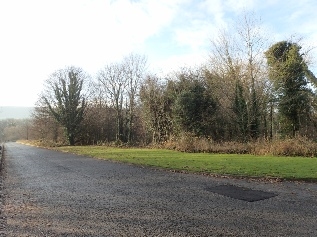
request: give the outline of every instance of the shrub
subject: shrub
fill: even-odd
[[[315,157],[317,154],[317,143],[308,139],[305,137],[300,137],[300,136],[295,138],[289,139],[279,140],[275,141],[270,144],[270,150],[272,155],[292,156],[296,156]]]
[[[211,138],[205,137],[195,137],[190,134],[186,133],[176,138],[173,138],[163,144],[163,148],[176,150],[186,152],[197,152],[220,153],[228,153],[241,154],[250,153],[250,149],[249,144],[244,143],[230,142],[218,143],[214,142]]]
[[[195,137],[190,134],[184,134],[177,138],[173,138],[166,142],[159,147],[163,148],[170,149],[186,152],[201,152],[216,153],[239,154],[269,155],[282,156],[294,156],[317,157],[317,143],[311,140],[306,137],[299,136],[295,138],[281,139],[270,141],[263,139],[253,142],[245,143],[233,142],[229,142],[215,143],[212,139],[203,137]]]

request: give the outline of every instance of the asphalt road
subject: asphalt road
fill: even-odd
[[[292,182],[270,182],[209,177],[197,175],[176,173],[111,162],[12,143],[6,143],[5,148],[4,169],[1,174],[5,174],[3,194],[4,203],[1,207],[2,220],[6,220],[6,227],[0,228],[2,236],[38,236],[317,236],[317,184]],[[216,187],[225,187],[220,185],[232,185],[228,187],[241,187],[275,194],[275,196],[264,200],[251,202],[218,194],[211,191]]]

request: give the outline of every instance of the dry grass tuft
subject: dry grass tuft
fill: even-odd
[[[211,138],[199,137],[194,137],[188,134],[185,134],[179,138],[175,138],[168,141],[163,144],[163,148],[186,152],[192,152],[196,153],[198,152],[215,153],[238,154],[246,154],[250,152],[249,144],[243,143],[233,142],[215,143]]]
[[[266,141],[262,141],[258,142],[254,145],[251,153],[257,155],[264,155],[287,156],[297,156],[312,157],[316,157],[317,155],[317,143],[305,137],[297,136],[299,137],[293,138],[275,140],[271,142]]]
[[[16,142],[23,144],[24,144],[40,147],[59,147],[67,145],[65,142],[56,142],[49,140],[19,140]]]
[[[279,156],[292,156],[317,157],[317,143],[305,137],[298,137],[294,138],[282,139],[270,141],[264,139],[253,142],[244,143],[234,142],[228,142],[218,143],[214,142],[209,138],[202,138],[190,136],[189,134],[185,134],[177,139],[175,138],[170,140],[162,144],[161,148],[171,149],[179,151],[188,152],[200,152],[215,153],[238,154],[270,155]]]

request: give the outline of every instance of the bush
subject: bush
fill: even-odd
[[[255,145],[252,153],[258,155],[265,155],[288,156],[297,156],[312,157],[316,157],[317,155],[317,143],[305,137],[297,136],[299,137],[293,138],[281,139],[270,142],[265,141],[259,142]]]
[[[186,152],[201,152],[216,153],[239,154],[269,155],[280,156],[294,156],[317,157],[317,143],[305,137],[300,137],[284,139],[280,139],[272,141],[269,141],[264,139],[253,142],[245,143],[233,142],[229,142],[217,143],[212,141],[212,139],[203,137],[195,137],[190,134],[182,134],[184,135],[177,138],[173,138],[166,142],[159,147],[163,148],[170,149]]]
[[[242,154],[250,153],[250,149],[249,144],[244,143],[230,142],[218,143],[214,142],[211,138],[201,137],[195,137],[187,133],[177,138],[173,138],[163,144],[163,148],[176,150],[186,152],[198,152],[219,153]]]
[[[212,153],[239,154],[268,155],[281,156],[294,156],[317,157],[317,143],[305,137],[299,136],[295,138],[279,139],[271,141],[260,139],[258,141],[246,143],[232,142],[215,143],[211,138],[205,137],[195,137],[188,133],[181,136],[172,138],[164,143],[158,144],[152,144],[147,147],[175,150],[185,152],[191,152],[195,153],[202,152]],[[19,141],[37,146],[52,147],[67,145],[63,141],[57,143],[47,140],[32,141],[28,140],[29,141]],[[98,145],[117,147],[131,147],[129,144],[113,142],[98,143]]]

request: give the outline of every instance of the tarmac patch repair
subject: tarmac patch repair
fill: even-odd
[[[277,196],[277,194],[270,192],[266,192],[258,190],[253,190],[248,188],[235,186],[233,185],[220,185],[218,186],[212,187],[208,187],[207,190],[218,194],[232,198],[249,202],[252,202],[259,201],[271,198]]]

